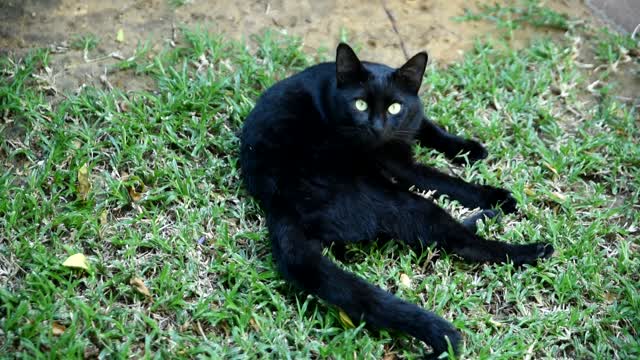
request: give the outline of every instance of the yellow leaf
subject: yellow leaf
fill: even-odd
[[[136,278],[131,278],[130,283],[138,292],[148,297],[151,297],[151,294],[149,290],[144,283],[142,279],[135,277]]]
[[[66,328],[65,326],[60,324],[56,322],[53,322],[52,327],[52,332],[54,336],[59,336],[63,334],[65,332]]]
[[[355,328],[355,326],[349,316],[341,309],[340,308],[339,315],[339,319],[343,326],[347,328]]]
[[[107,214],[108,216],[107,210],[103,210],[100,214],[99,219],[100,224],[104,226],[105,225],[106,225],[108,220],[107,219]]]
[[[528,196],[534,196],[535,194],[534,190],[528,185],[526,185],[524,189],[524,193]]]
[[[116,41],[121,43],[124,42],[124,32],[122,28],[119,28],[116,35]]]
[[[407,274],[401,273],[400,278],[400,282],[406,287],[410,288],[411,286],[411,280]]]
[[[552,192],[552,196],[553,195],[558,199],[562,201],[565,201],[567,197],[563,194],[559,192]]]
[[[77,253],[68,257],[63,263],[62,265],[66,267],[76,268],[80,268],[85,270],[89,269],[85,255],[81,253]]]
[[[499,322],[492,318],[491,319],[490,317],[489,322],[496,327],[502,327],[503,325],[503,324]]]
[[[557,170],[551,165],[548,163],[544,162],[543,165],[553,172],[555,175],[559,175]]]
[[[81,200],[86,200],[89,192],[91,188],[91,185],[89,181],[89,177],[88,170],[86,162],[78,171],[77,178],[78,176],[78,192]]]

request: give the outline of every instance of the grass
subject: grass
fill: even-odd
[[[240,186],[237,164],[238,140],[235,135],[260,93],[275,81],[313,62],[296,41],[267,33],[254,39],[256,50],[200,30],[185,31],[182,47],[128,61],[119,66],[156,79],[157,91],[128,93],[87,88],[78,93],[52,99],[38,78],[50,59],[47,51],[35,51],[21,59],[3,58],[0,62],[0,159],[4,170],[0,175],[0,349],[2,357],[213,358],[416,358],[423,352],[422,345],[401,335],[345,327],[336,310],[284,283],[274,270],[261,212]],[[640,145],[638,110],[615,99],[612,88],[604,86],[593,95],[586,92],[588,73],[574,62],[572,43],[542,40],[520,51],[479,44],[463,61],[446,69],[428,69],[423,95],[428,114],[453,132],[476,137],[486,143],[491,155],[484,163],[454,170],[466,179],[512,188],[522,212],[480,227],[482,235],[516,243],[548,241],[558,250],[555,257],[536,266],[517,270],[510,265],[468,265],[444,254],[434,261],[431,252],[416,254],[400,244],[357,246],[349,249],[350,260],[343,266],[372,282],[449,319],[465,334],[465,358],[480,359],[549,358],[627,359],[640,357],[640,238]],[[61,262],[76,252],[88,256],[89,271],[64,267]],[[442,155],[419,148],[421,160],[442,168],[448,166]],[[78,172],[86,164],[91,190],[83,194]],[[150,297],[130,283],[137,277],[146,284]],[[410,287],[400,284],[401,273],[410,277]],[[444,199],[438,201],[458,211]]]
[[[82,50],[87,51],[95,49],[99,43],[99,39],[95,34],[87,33],[89,34],[78,35],[74,36],[71,40],[70,47],[76,50]]]

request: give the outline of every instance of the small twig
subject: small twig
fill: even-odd
[[[396,34],[397,35],[404,55],[406,60],[408,60],[409,56],[404,43],[403,39],[398,30],[396,25],[396,21],[393,15],[386,5],[386,1],[385,0],[381,0],[381,3],[384,10],[391,23],[393,30]]]
[[[105,66],[104,71],[104,73],[99,77],[100,81],[110,90],[113,90],[113,86],[112,85],[109,81],[107,77],[107,69]]]
[[[637,35],[640,30],[640,24],[638,24],[635,28],[631,35],[631,37],[634,41],[635,40],[635,36]]]

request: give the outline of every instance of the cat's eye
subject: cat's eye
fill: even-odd
[[[393,103],[387,109],[390,114],[395,115],[399,113],[401,109],[401,104],[397,103]]]
[[[361,99],[357,99],[355,102],[355,106],[358,111],[366,111],[368,107],[368,105],[365,101]]]

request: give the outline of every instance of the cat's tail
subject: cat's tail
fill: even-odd
[[[283,277],[309,292],[342,309],[355,322],[362,319],[369,325],[379,328],[393,329],[407,333],[425,342],[433,348],[435,357],[448,350],[447,338],[457,354],[461,341],[461,336],[451,324],[438,316],[415,305],[404,301],[388,292],[381,289],[352,274],[341,269],[322,254],[321,243],[312,239],[307,239],[294,217],[270,212],[267,217],[267,223],[270,234],[274,260]]]

